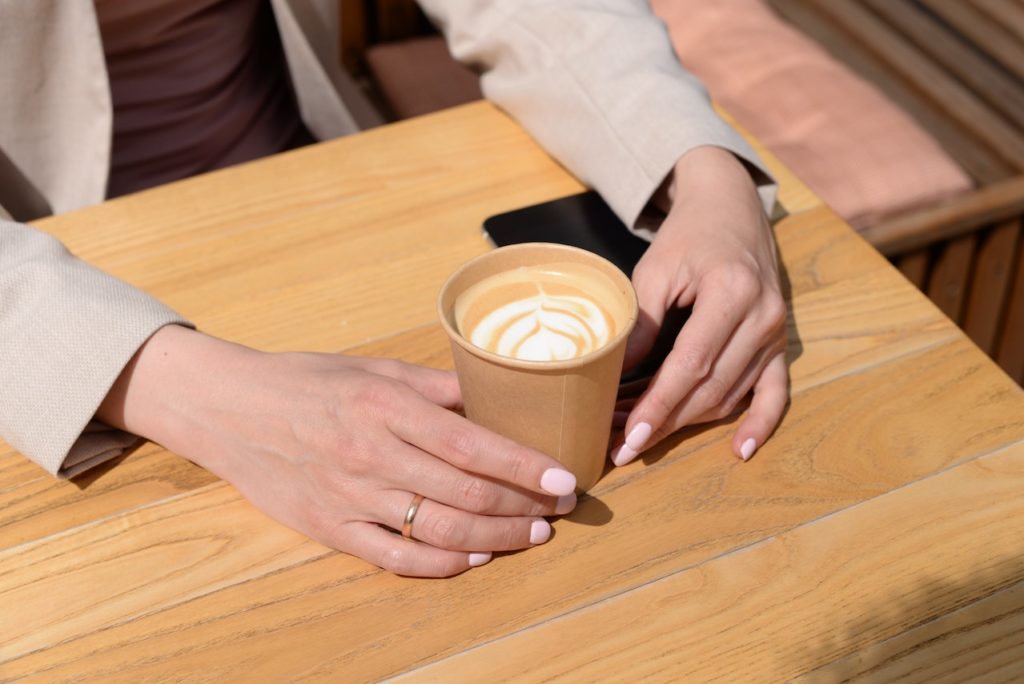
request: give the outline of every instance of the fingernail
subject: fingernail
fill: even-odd
[[[643,422],[638,424],[630,431],[625,440],[625,444],[634,452],[638,453],[644,446],[653,432],[652,427],[649,423]]]
[[[628,444],[623,444],[614,451],[611,456],[612,462],[617,466],[622,466],[634,460],[639,453],[628,446]]]
[[[740,450],[742,459],[746,461],[750,459],[756,449],[756,440],[753,438],[748,438],[742,445]]]
[[[492,553],[469,553],[468,562],[471,567],[478,567],[487,563],[492,559]]]
[[[556,505],[555,514],[560,515],[568,513],[574,509],[577,503],[577,497],[574,492],[573,494],[559,496]]]
[[[540,544],[545,542],[551,537],[551,525],[545,520],[536,520],[531,524],[530,537],[531,544]]]
[[[549,468],[543,474],[540,481],[540,487],[547,492],[554,495],[568,495],[575,491],[576,483],[576,479],[573,474],[565,470],[557,468]]]

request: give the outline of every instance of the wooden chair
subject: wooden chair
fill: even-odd
[[[1011,0],[769,0],[776,10],[786,19],[819,42],[829,52],[871,82],[918,121],[977,183],[979,189],[944,204],[885,219],[862,233],[1019,383],[1024,383],[1024,83],[1024,6]]]
[[[923,126],[976,182],[979,189],[942,204],[886,219],[864,230],[862,234],[922,290],[1016,381],[1024,384],[1024,68],[1024,6],[1009,0],[768,0],[779,14],[823,45],[835,57],[872,82]],[[342,61],[354,72],[367,75],[375,84],[392,114],[398,119],[477,98],[480,91],[469,72],[449,58],[438,38],[401,45],[393,41],[434,32],[411,0],[341,0]],[[444,88],[416,92],[415,84],[440,83]]]

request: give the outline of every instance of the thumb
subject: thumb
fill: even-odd
[[[633,283],[637,296],[639,309],[637,322],[627,341],[624,364],[624,371],[631,370],[649,354],[653,347],[663,323],[668,305],[668,285],[667,280],[648,276],[648,270],[641,268],[647,264],[640,263],[634,274]]]

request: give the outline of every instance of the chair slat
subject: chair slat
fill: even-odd
[[[942,247],[935,261],[927,288],[927,295],[949,318],[959,325],[962,325],[962,315],[968,280],[970,276],[977,236],[971,234],[954,239]]]
[[[1024,130],[1024,89],[1015,77],[986,57],[978,47],[964,40],[950,27],[937,19],[929,12],[909,0],[864,0],[868,6],[893,27],[899,31],[918,48],[983,99],[994,110],[1011,122],[1020,130]]]
[[[970,39],[993,58],[1020,77],[1024,79],[1024,44],[1015,36],[1004,29],[1003,25],[964,0],[918,0]]]
[[[1013,378],[1024,386],[1024,236],[1017,243],[1013,275],[1010,293],[1005,309],[1005,318],[1000,332],[995,357],[998,364]],[[1022,221],[1018,220],[1018,226]]]
[[[964,330],[978,346],[991,356],[995,350],[999,328],[1007,301],[1021,227],[1019,219],[1002,223],[991,228],[979,238],[964,318]]]

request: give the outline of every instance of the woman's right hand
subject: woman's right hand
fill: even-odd
[[[526,548],[547,541],[551,530],[543,516],[568,513],[575,505],[575,478],[552,458],[483,429],[450,410],[462,403],[455,374],[389,360],[314,353],[262,353],[178,326],[166,326],[148,340],[116,382],[97,415],[104,422],[154,440],[219,475],[270,516],[328,546],[353,554],[400,575],[446,577],[491,560],[491,552]],[[399,530],[415,494],[425,496],[412,526],[413,543],[386,529]]]

